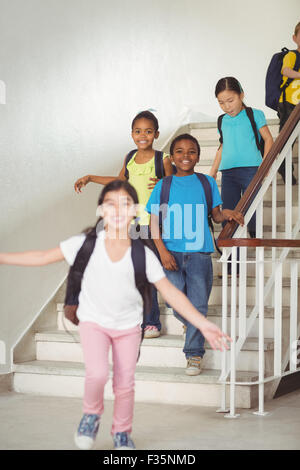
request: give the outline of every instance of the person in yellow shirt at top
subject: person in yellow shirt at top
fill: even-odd
[[[284,58],[281,72],[283,76],[281,87],[283,91],[280,96],[278,108],[278,114],[280,121],[280,125],[279,130],[281,130],[295,107],[300,101],[300,67],[294,70],[297,58],[297,55],[300,55],[300,23],[299,21],[295,28],[293,39],[297,46],[297,50],[288,52]],[[285,182],[285,162],[283,162],[279,169],[279,172]],[[292,175],[292,183],[296,185],[296,179],[294,175]],[[290,81],[289,86],[284,87],[288,80]]]
[[[158,121],[155,115],[149,111],[143,111],[136,115],[132,122],[132,138],[137,148],[127,154],[124,160],[122,168],[118,176],[105,176],[87,175],[78,179],[75,183],[75,192],[80,193],[82,188],[91,182],[105,185],[115,180],[128,180],[130,184],[134,187],[138,195],[139,203],[140,208],[137,215],[140,228],[140,232],[139,236],[144,239],[149,239],[149,242],[153,243],[153,247],[156,251],[154,244],[151,240],[150,232],[149,228],[150,216],[144,209],[148,201],[154,187],[161,177],[173,174],[173,168],[169,157],[166,153],[158,152],[153,149],[153,143],[159,136],[159,126]],[[160,314],[157,296],[157,290],[153,286],[152,305],[152,309],[144,326],[144,338],[154,338],[160,336],[161,325],[160,320]]]

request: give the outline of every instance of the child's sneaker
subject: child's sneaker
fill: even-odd
[[[130,450],[135,449],[135,446],[133,442],[130,437],[128,432],[118,432],[113,435],[114,447],[115,450]]]
[[[74,437],[76,446],[82,450],[89,450],[92,448],[95,441],[99,426],[100,418],[99,414],[84,414],[81,420],[77,431]]]
[[[145,339],[156,338],[160,336],[160,332],[157,327],[150,325],[149,325],[145,327],[144,332],[144,337]]]
[[[201,372],[201,366],[202,358],[200,357],[195,356],[187,358],[187,363],[186,374],[190,376],[195,376],[200,374]]]

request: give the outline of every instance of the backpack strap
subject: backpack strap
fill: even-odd
[[[127,154],[125,161],[125,177],[128,181],[129,177],[129,173],[127,167],[127,166],[129,162],[132,158],[133,156],[137,151],[137,149],[135,149],[131,151]]]
[[[164,178],[163,177],[162,183],[160,197],[160,201],[159,222],[159,226],[162,233],[162,227],[163,221],[165,218],[167,214],[167,207],[169,200],[170,190],[172,182],[173,175],[170,175]]]
[[[219,116],[217,122],[217,127],[219,131],[220,135],[219,141],[221,145],[223,142],[223,135],[221,127],[222,127],[222,121],[225,114],[223,114]]]
[[[161,151],[155,151],[155,172],[156,176],[158,179],[162,179],[165,175],[164,167],[163,162],[163,152]]]
[[[222,253],[217,244],[214,234],[214,227],[212,219],[212,206],[213,202],[212,195],[212,189],[209,181],[206,175],[205,175],[201,173],[196,173],[197,176],[202,185],[203,189],[204,189],[207,207],[207,212],[208,222],[214,241],[215,247],[221,256],[223,254]]]
[[[82,245],[77,254],[74,262],[69,271],[67,279],[67,284],[65,300],[64,305],[64,310],[66,318],[76,325],[79,323],[76,313],[78,306],[79,301],[79,297],[83,275],[92,253],[94,249],[97,237],[96,228],[95,226],[87,235]]]
[[[146,316],[150,313],[152,304],[152,286],[149,282],[146,275],[146,251],[144,243],[139,239],[132,239],[131,244],[131,256],[134,269],[135,282],[136,286],[142,297],[143,301],[143,326],[142,330],[141,343],[144,338],[144,332],[146,321]],[[140,349],[137,360],[137,362],[140,356]]]
[[[158,179],[162,179],[164,177],[165,171],[164,173],[163,156],[163,152],[161,151],[155,151],[155,158],[154,156],[155,162],[155,174]],[[134,149],[127,154],[125,161],[125,175],[126,179],[129,179],[129,173],[127,167],[127,166],[129,162],[137,151],[137,149]]]
[[[254,134],[257,148],[261,153],[260,140],[257,128],[254,117],[253,109],[250,107],[245,106],[246,113],[250,121]]]

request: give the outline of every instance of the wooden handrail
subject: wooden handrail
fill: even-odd
[[[244,215],[248,208],[252,199],[260,187],[264,179],[267,175],[273,163],[278,155],[282,150],[300,119],[300,102],[293,111],[272,146],[269,152],[263,160],[257,172],[237,205],[235,209]],[[226,223],[217,240],[218,246],[225,246],[220,244],[221,240],[228,239],[232,237],[238,226],[237,222],[233,221]]]
[[[218,240],[218,246],[221,247],[263,247],[292,248],[300,248],[300,240],[288,239],[268,239],[252,238],[254,239],[248,238],[232,238],[228,239]]]

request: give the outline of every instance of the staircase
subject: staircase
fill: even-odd
[[[14,363],[13,387],[15,392],[74,397],[82,397],[84,382],[84,366],[77,328],[63,318],[63,305],[65,286],[63,284],[47,309],[15,350]],[[184,342],[182,325],[173,315],[171,309],[167,308],[162,299],[160,299],[162,334],[160,338],[144,340],[136,374],[136,401],[175,404],[219,407],[221,396],[221,385],[218,381],[221,367],[221,353],[207,346],[201,375],[195,377],[185,376],[186,361],[182,351]],[[201,148],[200,162],[195,171],[208,173],[218,146],[216,123],[190,124],[188,131],[199,140]],[[258,380],[258,319],[239,356],[237,366],[237,382],[254,382]],[[222,281],[218,276],[221,272],[221,265],[218,261],[219,255],[213,254],[214,279],[213,286],[209,304],[208,318],[221,327]],[[274,310],[271,305],[265,309],[265,326],[266,338],[264,343],[266,372],[273,368],[273,354]],[[252,408],[257,405],[258,385],[237,385],[236,392],[236,408]],[[247,308],[250,313],[256,295],[254,277],[255,265],[248,267],[253,270],[253,279],[248,278],[247,301]],[[271,208],[267,201],[264,205],[264,233],[271,237]],[[282,206],[282,221],[284,210],[284,184],[278,175],[278,206]],[[283,282],[283,293],[284,305],[289,306],[289,282]],[[278,134],[278,120],[272,120],[267,122],[274,137]],[[105,393],[105,399],[113,399],[111,375]],[[289,309],[283,308],[283,332],[287,327]],[[278,224],[279,235],[284,231],[283,225]],[[217,238],[222,226],[215,226]],[[289,257],[299,256],[297,252],[292,250]],[[292,191],[296,194],[299,186],[295,186]],[[266,264],[266,275],[271,267]]]

